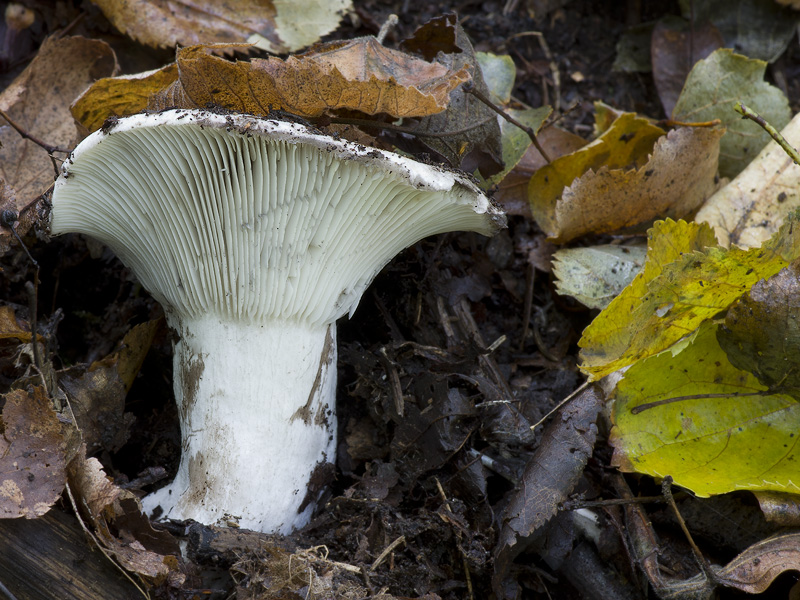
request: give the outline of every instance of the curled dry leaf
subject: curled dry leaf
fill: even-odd
[[[44,389],[35,386],[31,391],[15,390],[6,394],[2,417],[2,435],[0,439],[0,518],[34,518],[44,515],[59,498],[66,482],[66,444],[63,428]]]
[[[519,490],[513,495],[502,516],[502,526],[495,554],[495,572],[492,583],[497,593],[514,558],[520,553],[537,530],[555,515],[559,504],[565,500],[581,477],[585,466],[592,453],[597,434],[596,420],[602,407],[604,399],[599,387],[593,386],[585,390],[558,413],[545,432],[539,447],[526,466]],[[497,597],[505,597],[500,592]]]
[[[725,247],[736,245],[743,248],[758,247],[779,229],[787,215],[800,206],[800,166],[795,165],[778,144],[769,143],[755,159],[734,179],[727,185],[710,197],[696,215],[696,221],[707,223],[713,227],[720,244]],[[800,115],[796,115],[781,133],[794,148],[800,146]]]
[[[0,339],[14,339],[24,343],[29,343],[32,339],[32,335],[29,325],[17,318],[14,309],[10,306],[2,306],[0,309]]]
[[[470,79],[467,68],[454,72],[441,65],[418,59],[404,53],[383,47],[375,38],[368,37],[344,42],[333,42],[317,46],[308,52],[282,60],[274,57],[232,62],[208,53],[218,46],[204,45],[182,48],[177,53],[176,64],[138,76],[100,81],[84,93],[73,109],[74,116],[89,130],[98,129],[106,118],[132,114],[144,108],[159,110],[169,107],[190,108],[216,106],[224,109],[266,116],[271,110],[280,110],[306,118],[352,111],[369,115],[386,114],[393,118],[430,115],[446,109],[451,90]]]
[[[85,446],[70,463],[68,469],[70,486],[83,517],[91,526],[97,538],[107,551],[114,556],[125,569],[137,574],[152,585],[180,585],[185,579],[185,575],[181,572],[180,551],[176,541],[167,532],[154,530],[141,510],[139,502],[133,494],[116,486],[104,472],[99,462],[93,458],[85,458]]]
[[[544,198],[551,198],[554,187],[547,184],[553,170],[546,168],[532,178],[530,188],[533,214],[540,226],[557,242],[565,242],[589,233],[603,233],[631,228],[647,224],[658,218],[682,218],[694,212],[714,191],[720,140],[724,130],[704,128],[682,128],[671,131],[657,141],[648,160],[636,169],[615,168],[611,166],[603,166],[596,170],[589,170],[569,184],[553,205],[536,195],[542,188],[551,193]],[[616,127],[612,127],[602,138],[615,134]],[[625,144],[624,135],[615,139],[617,144]]]
[[[223,3],[216,0],[193,0],[178,2],[163,0],[92,0],[115,27],[135,40],[154,47],[190,46],[196,44],[249,42],[261,49],[277,54],[297,51],[314,43],[337,27],[346,12],[352,9],[352,0],[227,0]]]
[[[116,60],[112,50],[105,42],[77,37],[51,38],[43,43],[36,57],[0,96],[0,107],[27,133],[50,145],[68,148],[72,146],[76,136],[75,127],[69,111],[69,104],[98,78],[112,75],[116,69]],[[56,173],[52,162],[46,151],[32,142],[24,139],[8,125],[0,128],[0,177],[15,190],[17,204],[21,206],[29,204],[51,186]]]

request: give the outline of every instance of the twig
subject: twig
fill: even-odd
[[[800,165],[800,154],[795,148],[791,146],[785,138],[769,123],[765,119],[741,102],[737,102],[733,109],[745,118],[752,120],[764,129],[783,149],[796,164]]]
[[[68,153],[71,151],[59,147],[50,145],[40,140],[31,134],[28,133],[24,130],[9,117],[6,112],[0,109],[0,116],[22,137],[41,147],[50,154],[57,152]]]
[[[397,14],[390,14],[385,21],[381,27],[376,37],[377,41],[381,44],[383,44],[384,40],[390,31],[396,26],[399,21]]]
[[[484,94],[480,90],[476,89],[472,81],[467,81],[462,87],[464,91],[474,96],[485,105],[510,123],[524,131],[529,137],[536,148],[549,164],[551,160],[539,142],[533,129],[517,120],[497,106]]]
[[[17,600],[16,596],[1,582],[0,583],[0,593],[2,593],[7,599],[8,600]]]
[[[525,346],[527,335],[529,330],[532,307],[535,278],[535,267],[529,264],[526,270],[526,289],[524,299],[522,320],[523,326],[521,337],[519,341],[518,351],[522,352]]]
[[[558,410],[589,386],[591,382],[587,381],[560,402],[543,417],[536,423],[529,428],[533,430],[540,425],[545,421]]]
[[[662,484],[662,492],[665,499],[671,508],[694,554],[696,560],[700,568],[709,580],[715,584],[719,585],[719,580],[712,568],[695,543],[678,508],[672,495],[671,488],[673,481],[672,477],[668,475],[664,477]]]
[[[521,37],[526,37],[531,36],[536,37],[549,65],[553,79],[553,86],[555,94],[554,109],[556,113],[560,112],[561,93],[560,72],[557,64],[551,52],[544,36],[541,32],[535,31],[528,31],[515,34],[510,38]]]
[[[464,551],[459,544],[458,547],[461,553],[468,593],[468,597],[470,600],[474,600],[473,586],[472,584],[468,561]],[[443,488],[438,478],[434,477],[439,493],[447,512],[454,516],[455,516],[450,506]],[[454,532],[459,540],[461,539],[461,533],[454,526],[453,528]]]
[[[375,560],[370,567],[370,571],[374,572],[392,551],[401,544],[405,544],[406,540],[404,535],[401,535],[388,545]]]

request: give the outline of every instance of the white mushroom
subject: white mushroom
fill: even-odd
[[[336,319],[355,310],[362,293],[381,268],[401,250],[427,236],[460,229],[489,235],[503,225],[504,217],[467,177],[390,153],[335,139],[296,124],[247,116],[175,110],[124,118],[85,139],[65,163],[53,190],[51,233],[80,232],[109,245],[160,303],[179,338],[174,350],[174,390],[180,417],[183,450],[175,481],[144,498],[144,508],[151,513],[160,506],[164,517],[212,523],[231,518],[250,530],[286,533],[307,523],[321,492],[319,482],[335,460]]]

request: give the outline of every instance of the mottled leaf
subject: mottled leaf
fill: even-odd
[[[675,483],[703,496],[739,490],[772,490],[800,492],[800,480],[797,466],[800,459],[800,403],[788,395],[771,394],[754,376],[731,365],[717,341],[717,326],[707,320],[692,337],[677,348],[640,361],[630,367],[617,387],[612,417],[614,424],[610,439],[616,450],[612,462],[626,471],[636,471],[657,477],[672,476]]]
[[[743,118],[733,110],[734,104],[740,101],[758,113],[780,131],[792,118],[787,99],[781,91],[763,80],[766,63],[735,54],[730,49],[720,49],[695,65],[690,73],[672,114],[674,120],[685,122],[704,122],[719,119],[728,130],[720,143],[719,169],[722,176],[731,177],[737,175],[762,149],[770,139],[770,135],[753,122]]]
[[[580,341],[582,368],[592,380],[602,377],[642,359],[659,353],[699,327],[702,322],[725,310],[762,278],[770,277],[796,259],[800,249],[800,227],[796,226],[797,216],[792,216],[780,231],[761,248],[746,251],[738,248],[726,250],[715,245],[713,234],[708,226],[669,221],[657,223],[649,233],[648,254],[643,272],[586,328]]]
[[[5,404],[2,412],[0,444],[0,518],[34,518],[44,515],[59,498],[66,482],[66,444],[62,427],[44,388],[35,386],[31,391],[15,390],[5,395]]]
[[[645,262],[646,248],[639,246],[604,245],[591,247],[562,249],[553,254],[553,273],[556,278],[556,290],[559,294],[571,296],[589,308],[603,309],[627,286],[640,271]]]

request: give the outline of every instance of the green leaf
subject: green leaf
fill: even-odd
[[[563,249],[556,252],[553,256],[553,273],[557,279],[555,283],[558,294],[571,296],[589,308],[604,308],[629,284],[642,268],[646,253],[646,248],[639,246],[604,245],[591,247]]]
[[[511,57],[507,55],[497,55],[485,52],[476,52],[475,55],[482,72],[484,80],[489,91],[495,101],[501,104],[507,104],[510,100],[516,75],[516,67]]]
[[[768,395],[765,388],[751,373],[734,368],[717,342],[716,325],[707,321],[677,354],[668,351],[639,362],[630,368],[618,385],[612,416],[614,424],[610,438],[615,450],[612,463],[625,471],[634,471],[660,478],[671,475],[676,483],[691,490],[700,497],[740,490],[773,490],[800,493],[800,404],[789,395]]]
[[[786,97],[781,91],[763,80],[766,63],[733,53],[730,49],[719,49],[703,60],[696,63],[689,75],[672,114],[674,120],[686,122],[704,122],[719,119],[728,129],[721,141],[719,164],[720,174],[727,177],[734,177],[753,159],[770,140],[770,136],[755,123],[742,118],[733,109],[734,102],[740,101],[758,113],[780,131],[791,119],[791,111]]]
[[[773,392],[786,392],[800,398],[800,264],[795,262],[768,280],[759,282],[753,286],[752,290],[729,309],[724,324],[717,333],[719,343],[735,367],[753,373],[761,383]]]
[[[743,250],[735,247],[727,250],[713,244],[714,234],[707,225],[671,221],[659,222],[649,232],[648,255],[643,272],[587,327],[579,344],[581,348],[582,368],[593,381],[634,363],[638,360],[658,354],[698,328],[702,322],[725,310],[761,279],[771,277],[800,255],[800,229],[796,212],[789,217],[781,230],[761,248]]]

